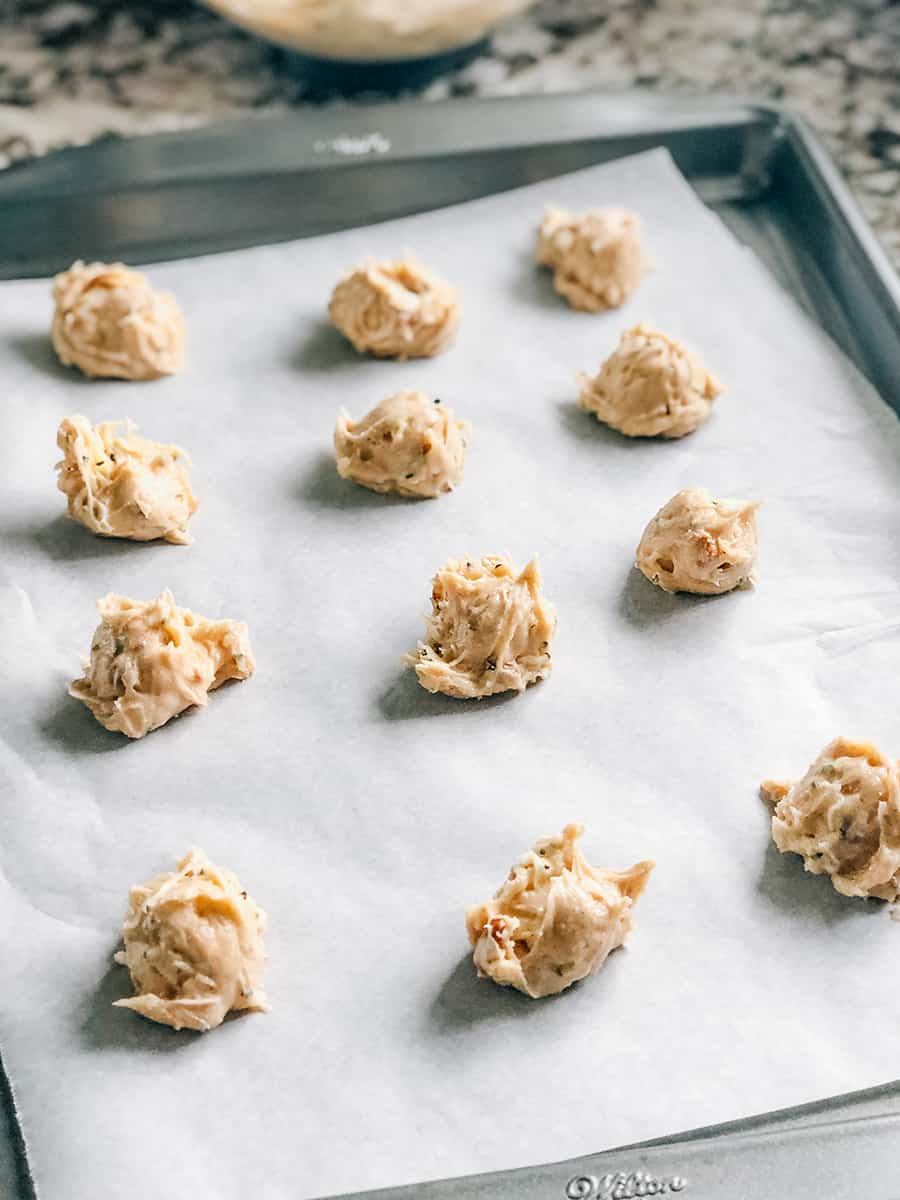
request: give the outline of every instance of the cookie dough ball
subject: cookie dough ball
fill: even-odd
[[[752,585],[755,581],[757,550],[756,512],[760,503],[729,499],[714,500],[706,489],[686,489],[677,493],[648,523],[636,552],[636,566],[653,583],[668,592],[689,592],[701,594],[716,594]]]
[[[120,264],[84,264],[80,261],[54,279],[53,294],[55,309],[51,331],[53,345],[62,363],[76,366],[88,376],[118,378],[128,380],[148,380],[175,373],[182,368],[184,357],[184,333],[182,315],[172,295],[152,290],[145,276]]]
[[[176,605],[168,589],[152,601],[142,602],[111,593],[97,602],[102,619],[94,635],[84,675],[70,684],[69,694],[83,702],[104,727],[136,739],[161,726],[190,707],[207,705],[208,693],[230,679],[246,680],[256,668],[245,623],[231,620],[208,620]]]
[[[603,364],[596,377],[579,376],[580,389],[579,408],[595,415],[599,421],[630,437],[652,437],[679,438],[695,431],[709,415],[722,387],[695,354],[677,341],[644,325],[639,325],[622,333],[617,349]]]
[[[333,323],[360,353],[368,352],[378,357],[405,359],[435,356],[449,346],[456,332],[459,316],[457,293],[452,287],[410,257],[392,263],[369,260],[338,283],[331,297],[329,315]]]
[[[562,209],[552,207],[547,210],[539,231],[536,257],[538,262],[553,269],[555,289],[576,309],[593,312],[619,307],[634,293],[647,269],[640,233],[640,223],[635,215],[621,208],[597,208],[580,215],[573,215]]]
[[[872,744],[837,738],[826,747],[801,780],[793,784],[770,782],[762,784],[762,796],[775,805],[771,826],[773,839],[780,852],[801,854],[806,872],[829,876],[836,891],[851,897],[875,897],[894,902],[900,899],[900,777],[896,763],[885,758]]]
[[[555,610],[541,595],[541,578],[536,558],[518,575],[509,558],[500,556],[476,560],[450,559],[433,577],[432,612],[427,619],[425,640],[418,643],[417,651],[406,656],[405,663],[416,670],[419,683],[430,693],[440,692],[456,698],[477,699],[511,690],[518,692],[549,675],[552,668],[550,645],[556,626]]]
[[[386,399],[355,423],[345,411],[340,414],[334,434],[334,444],[339,475],[380,493],[395,492],[406,497],[431,498],[452,490],[462,479],[466,453],[468,424],[455,420],[453,412],[420,391],[404,391]]]
[[[655,864],[650,860],[640,862],[622,873],[594,868],[586,862],[577,843],[583,831],[581,825],[569,824],[560,836],[544,839],[514,864],[505,882],[488,903],[469,907],[465,918],[477,972],[504,986],[511,986],[533,998],[556,994],[598,970],[611,952],[622,945],[632,927],[631,908],[644,889]]]
[[[202,850],[194,849],[177,864],[176,872],[163,874],[131,889],[127,915],[123,927],[124,950],[116,952],[115,961],[129,969],[135,997],[116,1001],[114,1006],[132,1009],[151,1020],[180,1029],[206,1031],[220,1025],[230,1010],[269,1011],[262,985],[265,956],[263,940],[267,915],[255,904],[232,873],[212,864]]]
[[[56,439],[64,458],[56,465],[59,489],[67,498],[68,516],[100,536],[146,541],[160,539],[179,544],[189,544],[192,540],[186,526],[198,506],[189,483],[190,458],[179,446],[159,444],[139,436],[128,422],[107,422],[94,427],[84,416],[74,415],[62,421]]]

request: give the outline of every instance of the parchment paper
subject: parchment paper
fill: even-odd
[[[177,293],[190,331],[190,368],[179,378],[153,384],[89,383],[53,364],[46,282],[0,287],[3,739],[0,743],[0,1038],[41,1200],[81,1197],[303,1197],[556,1159],[885,1081],[899,1074],[900,931],[883,906],[844,899],[771,848],[758,783],[765,776],[797,777],[832,735],[862,735],[900,752],[896,699],[900,561],[900,441],[896,419],[845,359],[696,198],[663,153],[654,153],[449,210],[330,237],[152,268],[154,282]],[[168,868],[194,843],[235,871],[270,916],[269,1015],[234,1019],[210,1035],[177,1034],[109,1006],[130,989],[125,971],[110,964],[130,884]],[[585,821],[587,857],[615,869],[654,855],[659,866],[636,910],[635,938],[593,980],[541,1003],[475,979],[463,928],[463,907],[492,893],[516,855],[572,818]],[[145,599],[165,586],[196,611],[248,620],[259,673],[137,744],[107,733],[65,691],[92,639],[95,598],[111,589]],[[519,697],[479,704],[429,697],[397,663],[422,630],[433,570],[449,555],[507,552],[521,562],[537,551],[560,618],[553,677]],[[100,541],[64,518],[53,475],[56,423],[74,409],[96,420],[131,416],[146,433],[192,452],[200,507],[191,548]],[[626,325],[644,317],[696,346],[729,388],[706,427],[681,443],[627,441],[575,410],[575,371],[596,368]],[[329,441],[339,405],[358,415],[401,386],[430,390],[475,426],[464,484],[436,502],[392,502],[337,479]],[[453,351],[429,363],[391,364],[358,358],[322,320],[331,284],[356,259],[408,249],[462,287],[464,323]],[[763,499],[759,589],[708,601],[665,596],[630,569],[643,524],[680,486]],[[626,309],[598,317],[570,312],[531,261],[535,226],[547,202],[576,208],[618,202],[639,211],[658,267]]]

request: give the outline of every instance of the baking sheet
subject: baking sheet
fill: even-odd
[[[47,344],[48,286],[40,281],[0,286],[1,437],[7,453],[0,483],[0,631],[5,649],[0,767],[0,945],[7,983],[0,996],[0,1041],[40,1197],[188,1194],[298,1198],[555,1159],[883,1082],[897,1075],[898,928],[882,906],[843,899],[769,846],[760,778],[798,774],[835,733],[870,737],[897,753],[892,657],[899,625],[898,422],[858,373],[700,202],[660,151],[442,212],[303,242],[153,268],[153,282],[176,291],[189,324],[190,364],[183,376],[147,386],[85,381],[55,365]],[[236,1018],[208,1036],[177,1034],[109,1006],[128,990],[126,971],[110,965],[129,885],[171,865],[193,843],[235,871],[270,915],[269,1015]],[[615,868],[652,854],[660,865],[637,907],[635,938],[593,980],[539,1003],[474,978],[461,917],[465,905],[488,896],[520,851],[573,818],[585,821],[588,858]],[[105,732],[65,691],[95,626],[94,598],[111,589],[146,598],[166,586],[196,611],[248,620],[259,673],[138,744]],[[521,562],[537,551],[559,616],[553,677],[522,696],[471,705],[425,694],[397,663],[422,630],[432,571],[449,555],[507,552]],[[201,503],[190,548],[105,542],[63,519],[52,472],[56,423],[73,410],[97,420],[131,416],[146,434],[190,449]],[[595,368],[627,324],[646,318],[696,346],[730,389],[699,433],[679,443],[631,442],[576,410],[574,371]],[[329,438],[339,406],[359,414],[397,388],[421,386],[475,426],[465,481],[455,494],[425,504],[380,498],[335,477]],[[334,279],[364,254],[389,255],[409,248],[462,287],[464,318],[457,346],[433,362],[398,364],[359,359],[322,320]],[[665,596],[630,569],[643,524],[676,489],[692,485],[763,499],[759,589],[713,600]],[[577,208],[619,202],[639,211],[658,267],[623,311],[596,317],[569,312],[531,261],[535,223],[549,202]]]

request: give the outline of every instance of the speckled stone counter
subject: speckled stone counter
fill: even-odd
[[[808,117],[835,156],[867,215],[900,266],[900,6],[893,0],[549,0],[502,30],[482,57],[425,87],[424,96],[491,95],[596,87],[625,88],[637,86],[665,93],[704,93],[779,100]],[[8,0],[0,0],[0,164],[65,144],[86,142],[109,133],[132,134],[183,127],[260,111],[302,110],[311,104],[309,83],[291,55],[241,32],[187,0]]]

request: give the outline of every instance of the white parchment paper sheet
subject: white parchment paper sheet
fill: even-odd
[[[190,334],[190,366],[180,378],[146,385],[87,382],[53,364],[46,282],[0,287],[2,739],[0,743],[0,1036],[42,1200],[116,1196],[301,1197],[555,1159],[885,1081],[899,1074],[900,930],[882,907],[846,900],[771,849],[757,786],[763,776],[798,776],[829,738],[844,731],[900,750],[896,695],[900,560],[900,441],[896,419],[829,342],[699,202],[663,153],[654,153],[446,211],[313,240],[152,268],[152,280],[178,294]],[[209,1036],[179,1035],[109,1006],[129,985],[111,959],[130,884],[169,867],[194,843],[234,870],[270,915],[269,1015],[233,1020]],[[572,818],[585,821],[588,858],[615,868],[655,855],[659,867],[637,908],[634,940],[594,980],[538,1004],[474,978],[463,930],[463,907],[492,893],[516,855]],[[107,733],[65,691],[96,626],[94,599],[109,590],[147,598],[165,586],[196,611],[248,620],[259,673],[138,744]],[[560,619],[552,678],[518,698],[479,705],[429,697],[397,663],[422,630],[433,570],[449,555],[507,551],[521,563],[537,551]],[[53,475],[56,423],[74,409],[96,420],[131,416],[148,435],[189,448],[201,501],[192,548],[102,542],[64,519]],[[627,441],[575,410],[575,370],[596,368],[627,324],[646,317],[697,347],[729,388],[706,427],[681,443]],[[474,424],[464,485],[435,503],[396,502],[337,479],[329,441],[339,406],[358,415],[399,387],[425,388]],[[461,286],[465,314],[457,346],[434,362],[395,364],[358,358],[322,320],[331,284],[356,259],[408,249]],[[643,524],[674,491],[690,484],[763,500],[759,589],[709,601],[664,596],[630,569]],[[619,202],[639,211],[658,267],[625,310],[598,317],[570,312],[531,261],[536,221],[549,201],[576,208]]]

